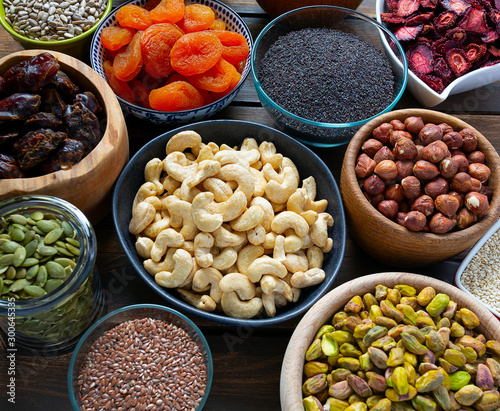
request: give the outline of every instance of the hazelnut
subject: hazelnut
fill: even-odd
[[[484,164],[485,162],[485,154],[482,152],[478,150],[475,150],[467,155],[467,160],[468,158],[469,163],[480,163]]]
[[[465,199],[464,203],[468,210],[478,216],[484,216],[489,210],[489,202],[487,196],[478,192],[470,192],[465,195]]]
[[[398,171],[398,175],[397,177],[401,180],[406,177],[412,175],[413,171],[413,167],[414,165],[412,161],[410,160],[400,160],[396,161],[396,166]]]
[[[442,194],[437,196],[435,200],[435,205],[437,210],[443,214],[448,217],[452,217],[456,213],[459,208],[459,200],[454,196],[446,194]]]
[[[381,213],[386,217],[392,220],[395,218],[398,211],[398,204],[396,201],[392,200],[384,200],[379,203],[377,208],[379,211]]]
[[[469,191],[473,191],[480,192],[482,185],[481,181],[478,180],[478,179],[471,177],[471,183],[472,181],[471,190]]]
[[[460,172],[453,176],[453,177],[450,184],[452,190],[456,191],[460,193],[466,193],[471,190],[472,184],[471,176],[465,172]]]
[[[399,212],[396,214],[395,221],[396,223],[402,226],[405,226],[405,220],[407,213],[403,212]]]
[[[467,152],[467,153],[476,150],[477,146],[477,139],[476,132],[470,128],[465,128],[460,131],[460,133],[463,138],[463,142],[461,147],[462,151]]]
[[[411,211],[406,214],[406,216],[404,222],[405,227],[412,231],[422,231],[424,228],[427,222],[425,215],[418,211]]]
[[[389,142],[390,145],[394,146],[398,140],[402,137],[406,138],[410,140],[413,140],[413,136],[409,133],[407,131],[399,130],[395,130],[390,137]]]
[[[378,140],[384,144],[389,142],[389,138],[391,134],[392,134],[394,130],[392,125],[389,123],[384,123],[374,129],[372,134],[374,138]]]
[[[393,152],[396,159],[401,160],[410,160],[414,158],[417,154],[417,149],[414,143],[411,139],[405,137],[401,137],[396,141]]]
[[[374,170],[377,163],[366,154],[364,153],[363,153],[358,156],[357,163],[355,167],[355,172],[358,178],[364,178],[368,176],[373,173]]]
[[[449,195],[453,196],[458,199],[459,203],[459,208],[463,206],[464,200],[464,195],[455,191],[449,191],[448,194]]]
[[[449,190],[449,186],[448,182],[444,179],[440,177],[437,177],[426,184],[424,188],[424,192],[428,195],[434,199],[438,196],[442,194],[446,194]]]
[[[424,146],[425,146],[435,141],[442,140],[443,134],[442,129],[437,125],[430,123],[424,125],[424,126],[419,132],[418,136]]]
[[[440,140],[433,142],[428,145],[424,147],[421,154],[422,154],[423,159],[433,163],[437,163],[444,159],[447,155],[448,149],[447,145],[443,141]]]
[[[457,214],[457,227],[460,229],[464,229],[469,227],[473,225],[477,220],[477,216],[466,208],[464,207],[459,210]]]
[[[482,186],[479,192],[487,196],[488,200],[491,201],[493,192],[491,188],[489,186],[482,184]]]
[[[447,146],[450,150],[455,150],[460,148],[463,142],[463,138],[461,134],[457,132],[453,131],[451,131],[443,135],[443,141]]]
[[[446,123],[442,123],[438,125],[441,129],[443,133],[443,136],[447,133],[454,131],[452,127]]]
[[[383,160],[377,164],[374,170],[374,173],[384,180],[391,180],[395,178],[398,174],[396,165],[394,161],[390,160]]]
[[[436,165],[428,161],[424,160],[420,160],[415,163],[413,170],[413,174],[418,178],[422,180],[429,180],[439,175],[439,170]]]
[[[376,152],[382,148],[383,144],[378,140],[371,138],[372,139],[368,139],[363,143],[361,148],[365,154],[366,153],[369,157],[373,158]]]
[[[382,193],[383,192],[385,188],[385,184],[383,180],[378,176],[374,174],[372,174],[364,180],[363,185],[364,188],[367,193],[371,195],[377,195]]]
[[[453,158],[457,163],[458,167],[457,172],[465,172],[468,170],[469,162],[464,154],[462,152],[462,156],[461,154],[455,154],[450,158]]]
[[[484,164],[480,163],[471,163],[473,164],[469,164],[467,172],[468,172],[470,176],[477,179],[483,183],[485,183],[489,178],[491,174],[491,171],[489,167]]]
[[[401,182],[401,186],[405,197],[411,200],[416,198],[420,196],[421,192],[421,184],[418,178],[414,176],[409,176],[404,178]]]
[[[383,199],[384,201],[384,197],[382,193],[375,195],[371,195],[365,192],[364,195],[368,202],[376,208],[377,208],[379,204]]]
[[[455,225],[455,221],[447,217],[441,213],[436,213],[431,219],[429,223],[430,232],[438,234],[443,234],[448,232],[453,229]]]
[[[415,142],[417,150],[417,154],[413,160],[415,162],[423,159],[422,155],[422,151],[424,147],[422,144],[417,144],[417,142]]]
[[[405,124],[398,119],[394,119],[389,123],[393,126],[394,130],[406,130],[406,128]]]
[[[384,146],[379,150],[375,154],[373,158],[374,159],[376,163],[378,163],[383,160],[393,160],[394,162],[394,156],[392,152],[389,147],[385,146]]]
[[[392,184],[386,188],[383,194],[385,199],[389,200],[393,200],[399,203],[400,202],[404,199],[404,196],[402,188],[400,184]]]
[[[458,160],[453,158],[454,157],[449,157],[445,158],[440,162],[439,167],[440,173],[443,178],[449,179],[453,177],[458,171]]]
[[[404,123],[406,127],[406,128],[409,132],[417,135],[424,126],[424,123],[421,117],[413,116],[405,119]]]
[[[427,217],[431,215],[434,211],[434,201],[430,196],[426,195],[423,195],[419,197],[412,203],[411,208],[412,211],[418,211],[425,215]]]

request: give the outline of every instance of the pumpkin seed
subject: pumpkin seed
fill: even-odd
[[[29,216],[35,221],[43,220],[44,216],[43,212],[39,211],[35,211]]]
[[[72,259],[62,257],[52,260],[55,262],[59,264],[65,268],[69,266],[72,268],[73,268],[76,266],[76,262]]]
[[[9,291],[14,292],[15,292],[19,291],[23,289],[28,285],[30,285],[30,282],[24,278],[23,278],[15,281],[15,282],[10,285],[9,290]]]
[[[66,221],[62,221],[61,225],[63,229],[65,236],[68,237],[75,235],[75,231],[70,223]]]
[[[16,270],[13,266],[9,266],[7,271],[6,272],[5,278],[10,280],[15,278],[16,274]]]
[[[38,242],[35,238],[25,245],[26,253],[26,257],[31,257],[34,253],[38,245]]]
[[[60,238],[63,233],[63,229],[61,228],[56,228],[52,230],[45,236],[44,241],[44,242],[46,245],[51,244],[55,242]]]
[[[36,285],[43,287],[45,286],[47,281],[48,275],[47,270],[45,266],[39,266],[38,272],[36,278]]]
[[[24,288],[24,290],[25,292],[30,295],[34,297],[40,297],[47,294],[47,291],[40,287],[36,285],[29,285]]]
[[[18,242],[10,240],[10,241],[5,242],[1,247],[2,251],[6,253],[14,253],[15,250],[21,246]]]
[[[68,243],[66,246],[67,248],[73,255],[78,256],[80,255],[80,249]]]
[[[14,251],[13,256],[13,260],[12,264],[16,267],[18,267],[25,261],[26,257],[26,250],[24,247],[20,246]]]
[[[18,279],[25,278],[27,274],[27,270],[24,268],[20,268],[16,270],[16,277],[14,278]]]
[[[57,278],[61,279],[66,277],[66,273],[63,267],[59,264],[52,261],[48,261],[45,265],[46,268],[48,273],[49,277],[53,278]]]
[[[65,239],[67,243],[68,243],[75,247],[80,248],[80,243],[79,241],[75,239],[70,237],[66,237]]]
[[[13,227],[10,231],[9,229],[9,234],[12,240],[19,242],[24,240],[25,236],[24,232],[20,229],[16,227]]]
[[[41,256],[52,256],[56,254],[57,254],[57,250],[55,247],[49,246],[42,246],[38,248],[37,251],[40,255]]]
[[[21,263],[21,267],[30,267],[39,263],[39,259],[31,257],[30,258],[26,258],[22,264]]]
[[[20,214],[13,214],[9,216],[9,220],[13,222],[18,224],[25,225],[27,224],[27,218],[24,216]]]
[[[8,266],[12,265],[14,259],[14,255],[12,254],[4,254],[4,255],[0,257],[0,266]]]
[[[45,284],[44,287],[45,290],[49,293],[53,291],[59,287],[64,283],[64,281],[60,279],[48,279]]]
[[[53,224],[57,224],[51,221],[42,219],[42,220],[37,221],[36,227],[38,227],[42,232],[46,234],[53,230],[59,228]]]
[[[40,266],[38,264],[33,266],[28,269],[26,275],[26,279],[30,280],[36,277],[38,273],[39,269]]]

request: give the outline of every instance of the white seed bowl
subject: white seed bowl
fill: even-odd
[[[474,70],[456,79],[447,86],[441,93],[437,93],[421,80],[408,68],[408,78],[407,87],[416,99],[422,104],[427,107],[432,107],[445,101],[449,96],[469,91],[500,80],[500,64],[495,65]],[[386,0],[376,0],[376,18],[379,23],[383,24],[381,17],[381,13],[388,12]],[[388,54],[392,54],[392,50],[385,37],[381,36],[383,46]]]
[[[130,114],[138,118],[155,124],[168,125],[177,125],[200,121],[209,118],[229,104],[239,92],[250,72],[250,57],[253,46],[253,41],[251,33],[248,27],[241,17],[233,10],[218,0],[185,0],[186,5],[191,4],[201,4],[212,8],[220,19],[224,21],[228,30],[238,33],[244,36],[249,46],[249,56],[241,73],[241,78],[238,84],[230,93],[218,100],[209,104],[196,109],[171,112],[160,111],[152,109],[148,109],[135,105],[129,103],[117,96],[123,111],[124,115]],[[115,26],[117,25],[116,14],[120,7],[117,7],[105,18],[95,32],[92,41],[90,52],[91,67],[107,81],[103,66],[105,59],[105,49],[101,43],[101,35],[104,28]],[[129,0],[120,6],[130,5],[144,6],[148,0]]]
[[[467,269],[471,261],[476,255],[482,247],[500,228],[500,220],[498,220],[471,249],[466,256],[458,268],[455,277],[455,285],[463,291],[481,303],[495,315],[500,320],[500,312],[491,307],[490,305],[474,295],[471,292],[467,287],[465,287],[461,280],[463,274]]]

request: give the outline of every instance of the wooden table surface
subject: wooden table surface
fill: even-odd
[[[204,410],[280,410],[279,393],[279,382],[282,359],[290,337],[300,317],[277,326],[256,329],[225,326],[190,316],[205,334],[212,352],[214,365],[214,378],[209,398]],[[71,409],[67,389],[66,378],[71,352],[57,356],[49,356],[39,352],[19,350],[16,359],[16,406],[6,402],[7,371],[8,367],[4,339],[0,345],[0,410],[47,410],[62,411]],[[107,297],[106,312],[135,303],[164,303],[135,273],[120,246],[110,213],[95,226],[98,244],[97,266]],[[457,116],[482,132],[498,150],[500,146],[500,81],[490,85],[452,97],[433,109]],[[216,118],[245,120],[274,126],[259,103],[251,78],[248,78],[244,86],[231,105],[217,114]],[[362,251],[351,239],[348,232],[344,261],[333,286],[337,286],[351,279],[373,273],[397,270],[379,263],[364,255]],[[253,0],[223,0],[242,16],[250,28],[255,39],[260,30],[271,20]],[[152,138],[167,131],[168,127],[148,124],[129,116],[126,120],[129,131],[131,154]],[[454,273],[464,255],[462,254],[436,266],[418,269],[412,271],[452,282]],[[327,149],[313,149],[330,168],[338,184],[345,146]],[[0,57],[22,49],[4,30],[0,28]],[[413,108],[421,106],[408,90],[395,108]],[[365,0],[357,10],[371,16],[375,14],[374,0]]]

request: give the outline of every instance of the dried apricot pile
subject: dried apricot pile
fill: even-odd
[[[241,79],[241,73],[249,53],[249,46],[244,36],[238,33],[227,30],[225,24],[210,7],[200,4],[185,5],[183,0],[149,0],[144,6],[128,5],[121,7],[116,15],[118,26],[105,28],[101,35],[101,43],[106,50],[105,71],[108,81],[116,94],[129,103],[161,111],[177,111],[194,109],[211,103],[221,98],[234,89]]]

